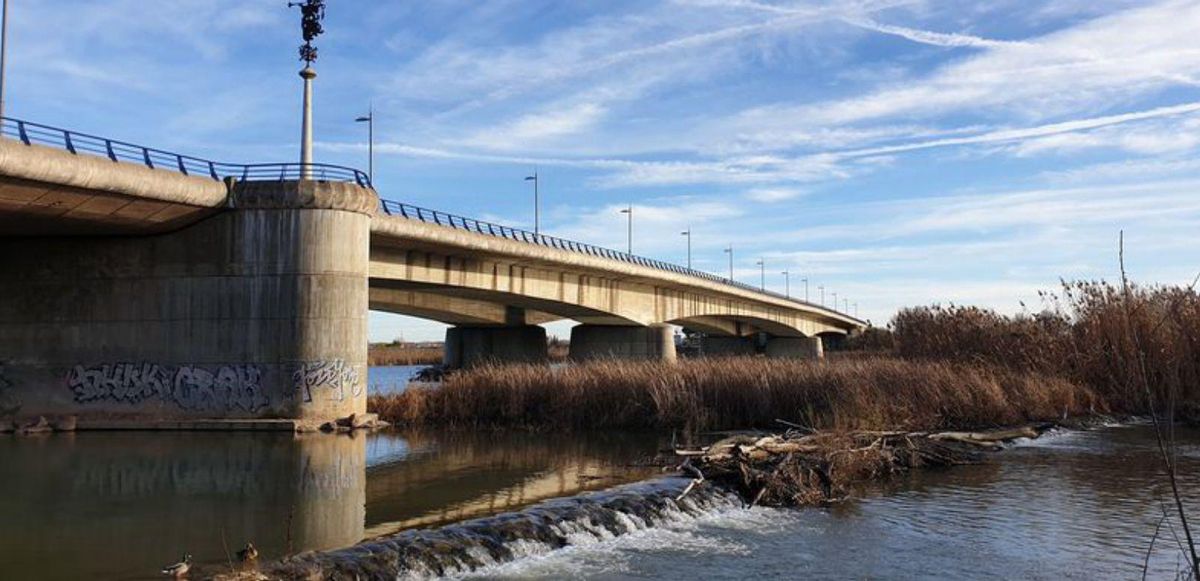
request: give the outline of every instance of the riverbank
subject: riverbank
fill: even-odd
[[[440,387],[413,387],[401,393],[369,397],[368,408],[395,425],[470,428],[514,428],[552,431],[602,429],[681,430],[689,432],[726,429],[778,429],[777,419],[819,430],[946,430],[986,428],[1057,420],[1063,417],[1108,412],[1105,402],[1084,386],[1050,375],[995,366],[950,362],[912,361],[888,357],[833,359],[822,362],[741,357],[737,358],[682,360],[674,364],[632,361],[600,361],[554,369],[534,364],[484,367],[449,375]]]
[[[435,365],[443,362],[443,347],[441,343],[415,343],[394,342],[390,343],[372,343],[368,345],[368,365],[375,366]]]

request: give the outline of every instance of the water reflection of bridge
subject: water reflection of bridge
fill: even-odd
[[[151,576],[162,564],[190,551],[204,570],[224,566],[227,553],[252,540],[268,560],[293,552],[349,546],[369,536],[512,509],[549,497],[607,486],[640,473],[621,468],[631,460],[653,453],[656,441],[646,437],[574,438],[485,434],[435,435],[429,434],[349,436],[162,432],[153,433],[92,432],[25,439],[0,439],[0,477],[7,494],[0,496],[0,513],[11,526],[0,527],[0,578],[122,578]],[[385,463],[368,467],[367,446],[405,450]]]
[[[406,434],[417,450],[406,461],[369,468],[367,482],[367,539],[409,528],[434,525],[511,510],[543,500],[611,486],[617,483],[648,476],[651,470],[634,466],[632,461],[655,453],[656,437],[643,435],[615,435],[608,437],[569,437],[528,434],[461,433],[439,435],[433,438],[419,434]]]

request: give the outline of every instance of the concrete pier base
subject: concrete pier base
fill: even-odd
[[[175,420],[219,419],[324,421],[365,412],[369,244],[371,217],[378,202],[373,191],[349,184],[296,181],[233,184],[225,210],[181,230],[152,236],[54,237],[0,239],[0,371],[0,419],[74,415],[82,426],[93,420],[159,423]]]
[[[490,362],[517,363],[536,363],[548,361],[547,333],[543,327],[532,325],[511,327],[499,326],[460,326],[447,329],[444,350],[444,364],[447,368],[456,369],[467,368]]]
[[[749,336],[738,337],[732,336],[705,336],[700,344],[700,355],[704,357],[738,356],[743,355],[753,355],[757,353],[755,337]]]
[[[818,337],[773,337],[767,341],[765,353],[767,357],[795,359],[822,359],[824,355],[822,339]]]
[[[667,325],[653,325],[645,327],[589,325],[573,326],[571,335],[569,355],[572,360],[581,361],[601,359],[634,359],[667,361],[672,362],[676,360],[676,352],[672,328]]]

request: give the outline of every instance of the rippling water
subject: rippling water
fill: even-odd
[[[652,578],[656,579],[835,578],[1137,578],[1169,490],[1159,472],[1154,439],[1147,425],[1054,434],[993,455],[987,464],[924,472],[861,489],[861,499],[829,507],[797,510],[749,509],[711,500],[672,509],[669,489],[622,488],[543,504],[548,499],[608,488],[652,473],[626,465],[651,453],[664,442],[642,435],[591,434],[574,437],[526,435],[409,433],[352,437],[193,433],[83,433],[0,440],[0,579],[154,579],[158,567],[190,551],[205,572],[222,570],[225,553],[252,539],[268,559],[303,550],[345,547],[366,539],[382,539],[414,558],[430,546],[437,554],[434,570],[475,578]],[[1182,431],[1179,459],[1188,506],[1200,509],[1200,432]],[[1182,532],[1165,526],[1150,560],[1152,577],[1171,577],[1183,565],[1173,536]],[[468,551],[454,545],[469,539],[478,545]]]
[[[1005,451],[988,464],[920,473],[864,491],[866,498],[829,507],[794,510],[736,508],[710,513],[689,521],[515,561],[473,573],[486,578],[559,578],[752,579],[756,578],[993,579],[1137,579],[1169,491],[1158,470],[1153,434],[1145,425],[1058,434]],[[1181,432],[1180,464],[1189,507],[1200,510],[1200,438],[1195,431]],[[1150,560],[1150,578],[1172,577],[1184,563],[1170,530],[1165,525]]]

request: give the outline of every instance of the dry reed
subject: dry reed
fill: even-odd
[[[926,307],[903,309],[892,322],[896,354],[909,359],[978,362],[1060,376],[1091,387],[1115,409],[1126,413],[1145,413],[1150,409],[1145,390],[1133,389],[1144,357],[1148,382],[1157,400],[1177,399],[1189,414],[1200,399],[1200,343],[1195,335],[1200,326],[1200,296],[1192,288],[1131,286],[1127,295],[1120,288],[1104,282],[1064,283],[1061,292],[1042,294],[1050,308],[1036,315],[1004,316],[989,310],[970,307]]]
[[[1056,419],[1063,415],[1105,411],[1106,407],[1090,390],[1062,379],[1000,367],[956,363],[873,358],[820,362],[744,358],[685,360],[674,364],[626,361],[601,361],[555,369],[535,364],[484,367],[451,375],[440,388],[413,387],[403,393],[370,398],[368,406],[386,420],[403,425],[441,425],[463,427],[522,427],[540,429],[649,429],[680,428],[688,430],[777,427],[776,418],[820,429],[952,429],[986,427]]]
[[[443,347],[439,344],[388,343],[369,344],[368,353],[368,364],[372,366],[395,365],[431,365],[440,364],[443,360]]]

